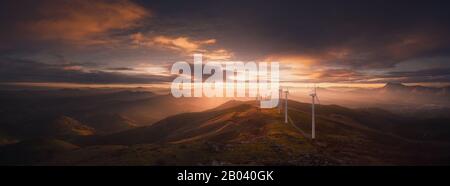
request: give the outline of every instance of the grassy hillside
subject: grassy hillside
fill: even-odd
[[[279,114],[277,109],[259,109],[255,101],[245,102],[231,101],[213,109],[202,112],[184,113],[169,117],[149,126],[137,127],[114,134],[79,137],[71,142],[80,147],[66,150],[53,154],[47,159],[31,162],[31,164],[74,165],[386,165],[399,164],[403,165],[420,164],[449,164],[450,160],[449,144],[444,140],[439,142],[412,138],[408,138],[395,132],[399,126],[403,126],[407,120],[385,111],[377,109],[350,109],[334,105],[318,105],[317,110],[317,140],[309,139],[311,116],[311,109],[309,104],[289,101],[289,115],[292,121],[286,125],[282,114]],[[4,150],[16,145],[8,145],[0,149]]]
[[[321,155],[312,143],[298,132],[291,126],[282,123],[280,115],[274,110],[260,110],[250,103],[242,103],[232,107],[224,107],[224,109],[214,109],[207,112],[181,114],[176,116],[165,119],[151,126],[138,128],[115,134],[95,138],[91,138],[84,142],[88,147],[73,152],[69,155],[60,156],[57,160],[63,163],[70,162],[76,164],[104,164],[108,162],[114,164],[178,165],[200,165],[204,164],[223,165],[243,164],[252,165],[278,165],[282,164],[293,165],[336,164],[335,160]],[[89,157],[79,155],[87,153],[92,153]]]

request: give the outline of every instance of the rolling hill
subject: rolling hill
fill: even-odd
[[[41,135],[49,137],[50,136],[85,136],[94,135],[95,133],[95,129],[85,125],[78,121],[70,117],[66,116],[59,116],[48,124],[44,124],[44,125],[38,127],[36,130],[42,130],[42,134]]]
[[[396,164],[405,165],[418,164],[423,165],[449,163],[450,159],[449,144],[447,140],[427,139],[413,138],[397,133],[396,130],[407,124],[408,120],[386,111],[378,109],[350,109],[334,105],[319,105],[317,112],[317,139],[313,141],[309,138],[310,128],[310,105],[289,100],[289,112],[292,122],[287,124],[283,122],[283,116],[279,114],[277,109],[258,109],[255,102],[247,102],[231,101],[220,106],[203,112],[185,113],[166,118],[150,126],[139,127],[108,135],[83,137],[71,142],[81,147],[69,152],[60,153],[42,164],[99,165],[392,165]],[[423,151],[430,152],[424,155]]]
[[[139,126],[150,125],[166,117],[185,112],[201,111],[221,104],[225,100],[208,100],[199,98],[187,99],[177,99],[169,95],[160,95],[138,89],[125,90],[117,89],[63,89],[59,90],[0,90],[0,134],[0,144],[5,144],[16,141],[24,140],[37,137],[66,136],[82,135],[89,135],[95,133],[101,135],[124,131]]]
[[[318,105],[317,110],[317,139],[312,141],[309,137],[310,131],[310,104],[296,102],[290,100],[288,104],[291,123],[284,123],[283,116],[279,114],[277,109],[258,109],[256,101],[230,101],[215,108],[200,112],[184,113],[168,117],[148,126],[135,127],[119,132],[102,135],[80,136],[66,140],[65,143],[72,144],[78,147],[52,153],[47,159],[37,158],[29,158],[37,161],[26,161],[30,164],[49,165],[375,165],[450,164],[450,156],[448,134],[445,129],[446,125],[440,120],[430,123],[415,122],[411,120],[380,109],[351,109],[335,105]],[[1,147],[0,150],[38,148],[34,146],[46,146],[46,144],[27,144],[23,145],[19,143]],[[423,126],[435,125],[427,132],[435,137],[423,138]]]

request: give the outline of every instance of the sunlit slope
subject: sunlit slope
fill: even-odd
[[[448,152],[443,148],[412,140],[388,132],[391,125],[397,125],[399,118],[388,112],[377,109],[370,109],[356,110],[333,105],[321,105],[317,107],[317,139],[313,141],[307,137],[310,133],[311,111],[311,104],[289,101],[289,116],[293,122],[286,124],[282,114],[278,113],[278,109],[259,109],[256,102],[248,102],[230,101],[216,108],[204,112],[180,114],[160,121],[151,126],[141,127],[110,135],[81,140],[80,145],[87,146],[65,157],[61,156],[59,161],[91,164],[108,162],[114,164],[188,165],[207,164],[227,165],[232,164],[281,165],[368,165],[391,164],[408,164],[413,162],[419,164],[428,164],[438,162],[448,162]],[[439,153],[439,157],[434,156],[430,162],[426,156],[416,155],[422,150]],[[88,157],[82,156],[87,151],[93,155]]]
[[[81,147],[56,154],[48,159],[35,162],[31,164],[108,165],[380,165],[403,164],[448,164],[450,159],[448,150],[450,146],[444,142],[434,143],[407,138],[391,131],[392,126],[405,125],[404,120],[388,112],[377,109],[350,109],[333,105],[318,105],[316,110],[317,140],[309,139],[311,120],[311,104],[289,101],[289,116],[292,122],[284,124],[284,116],[278,113],[278,109],[259,109],[257,103],[253,101],[248,102],[230,101],[216,108],[202,112],[187,113],[175,115],[162,120],[150,126],[137,127],[121,132],[107,135],[85,136],[71,142]]]
[[[224,106],[230,103],[223,105],[224,110],[219,108],[204,112],[180,114],[163,120],[151,126],[138,128],[120,133],[90,139],[86,144],[94,145],[123,145],[146,144],[166,144],[175,145],[210,144],[214,144],[217,146],[229,146],[232,144],[246,145],[258,147],[259,142],[264,144],[267,148],[276,147],[281,149],[281,145],[286,145],[285,150],[288,149],[295,151],[302,150],[307,150],[309,145],[306,143],[306,139],[291,126],[283,123],[281,117],[275,109],[266,109],[260,110],[251,102],[235,102],[232,107]],[[288,147],[291,145],[295,146],[299,145],[303,147],[297,149]],[[249,151],[258,149],[248,148]]]
[[[112,160],[127,164],[169,164],[176,165],[183,164],[187,165],[208,164],[252,164],[259,165],[276,164],[301,165],[324,164],[332,164],[336,161],[331,158],[322,156],[311,142],[290,125],[282,123],[282,118],[276,109],[258,109],[254,102],[229,102],[221,107],[203,112],[182,114],[165,119],[151,126],[138,128],[111,135],[89,139],[83,143],[88,151],[94,153],[103,147],[110,148],[114,146],[123,154],[119,154],[123,159],[109,155],[103,155],[101,160],[91,156],[87,159],[78,159],[77,153],[83,153],[86,151],[80,150],[69,156],[75,159],[68,158],[78,163],[94,163],[98,161],[106,161],[109,156]],[[67,157],[60,160],[68,161]]]

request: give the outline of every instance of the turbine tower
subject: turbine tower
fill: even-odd
[[[282,88],[280,88],[279,91],[279,102],[278,109],[278,113],[281,113],[282,107]]]
[[[312,131],[311,135],[312,139],[315,139],[315,101],[316,99],[319,103],[320,105],[320,102],[316,92],[316,86],[314,85],[313,93],[310,94],[310,95],[312,98]]]
[[[285,92],[284,90],[285,96],[285,123],[288,123],[288,104],[287,106],[288,100],[288,94],[289,92],[287,88]]]

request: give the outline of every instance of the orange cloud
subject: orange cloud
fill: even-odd
[[[307,54],[303,53],[299,54],[295,54],[279,55],[280,54],[272,55],[269,56],[264,60],[269,61],[277,61],[282,63],[291,64],[301,64],[304,66],[320,65],[328,61],[343,61],[351,57],[354,53],[354,51],[349,48],[341,48],[335,47],[337,48],[330,48],[326,50],[315,52],[317,53],[311,54]]]
[[[204,57],[210,60],[227,60],[231,59],[234,55],[233,53],[227,50],[223,49],[217,49],[219,50],[215,50],[207,52],[204,55]]]
[[[348,49],[344,48],[336,48],[320,52],[314,55],[301,54],[281,55],[272,55],[266,58],[265,61],[273,61],[280,62],[281,64],[280,74],[283,74],[282,81],[292,81],[315,82],[319,81],[322,82],[332,82],[341,81],[346,82],[352,80],[357,80],[363,76],[359,73],[350,69],[333,69],[326,65],[330,61],[334,61],[345,60],[350,55],[352,51]]]
[[[187,52],[191,52],[198,51],[200,46],[204,43],[207,43],[207,41],[193,41],[186,37],[182,37],[172,38],[164,36],[158,36],[153,39],[154,43],[165,47],[170,49],[183,51]]]
[[[132,42],[135,44],[150,46],[157,46],[186,53],[199,52],[204,52],[203,46],[207,45],[216,44],[216,39],[200,40],[201,41],[191,39],[187,37],[175,37],[163,36],[147,37],[145,36],[141,33],[137,33],[132,35],[131,36]]]
[[[50,40],[58,40],[71,41],[95,44],[105,42],[104,40],[94,38],[100,38],[107,32],[113,30],[134,28],[141,19],[150,15],[148,11],[142,7],[136,4],[126,0],[112,1],[94,0],[90,1],[80,0],[72,0],[70,1],[44,1],[38,8],[36,19],[29,21],[20,23],[19,26],[33,35],[33,39]]]
[[[171,50],[185,54],[199,53],[203,53],[205,58],[212,60],[227,60],[233,57],[233,53],[225,49],[219,49],[213,50],[207,49],[206,45],[207,46],[216,44],[216,39],[199,40],[195,40],[191,38],[185,37],[173,37],[160,35],[158,36],[146,36],[141,33],[135,33],[130,36],[131,43],[137,46],[157,47]]]

